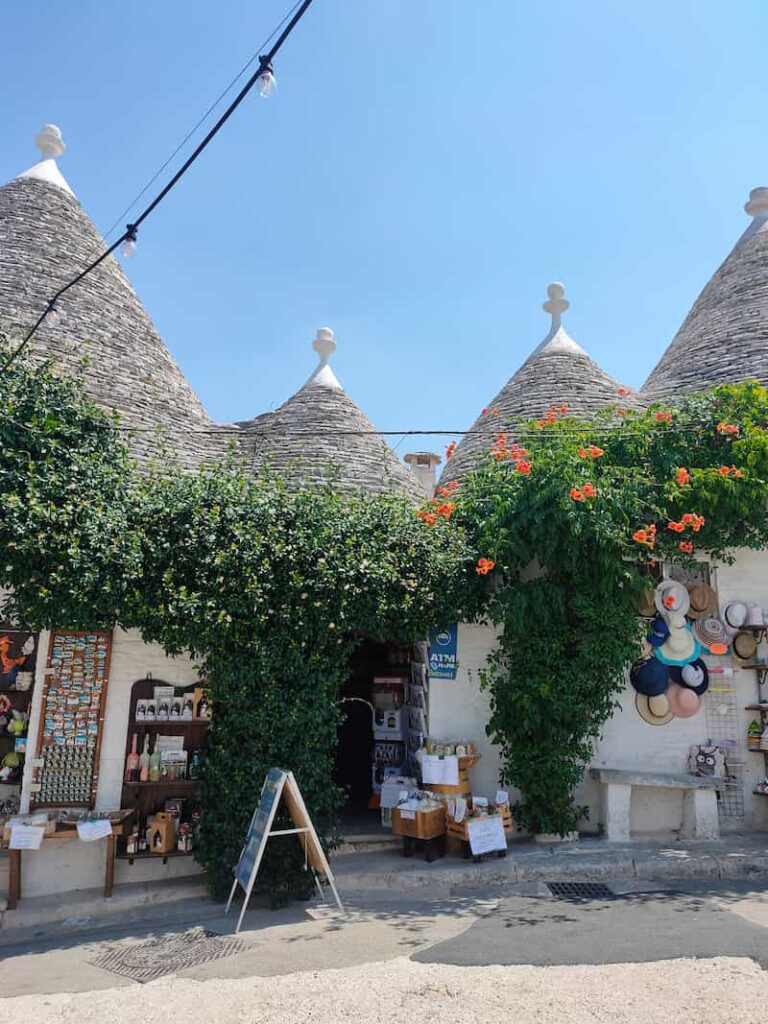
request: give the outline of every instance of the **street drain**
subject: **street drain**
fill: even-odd
[[[218,935],[201,928],[194,928],[185,932],[169,934],[139,944],[123,946],[90,960],[90,964],[141,983],[146,983],[162,976],[237,954],[245,948],[241,939]]]
[[[607,885],[601,883],[579,882],[553,882],[546,883],[553,896],[557,899],[565,901],[608,900],[614,899],[615,895]]]

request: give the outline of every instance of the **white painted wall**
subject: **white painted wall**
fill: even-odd
[[[471,774],[472,790],[485,795],[494,795],[500,764],[498,749],[490,744],[484,732],[489,716],[488,694],[479,689],[479,673],[494,645],[497,633],[489,626],[460,624],[458,636],[458,669],[456,681],[431,681],[429,734],[440,739],[473,739],[484,757]],[[709,740],[705,709],[690,719],[675,719],[664,727],[649,726],[635,711],[633,690],[628,682],[618,699],[619,709],[606,724],[591,765],[625,768],[640,767],[657,770],[687,771],[689,746]],[[707,659],[710,664],[733,667],[733,677],[711,676],[711,690],[724,682],[736,685],[739,745],[738,758],[746,763],[743,788],[745,816],[729,826],[735,830],[768,831],[768,797],[752,794],[755,785],[766,772],[764,757],[747,750],[746,729],[755,713],[742,710],[757,697],[755,672],[741,669],[730,657]],[[737,552],[734,565],[713,565],[713,584],[718,591],[721,607],[730,600],[739,599],[768,608],[768,551],[756,552],[744,550]],[[682,822],[683,792],[650,788],[637,790],[632,797],[631,828],[636,834],[678,831]],[[599,786],[586,776],[576,795],[577,802],[590,807],[590,816],[582,830],[597,831],[600,825]],[[763,645],[759,653],[768,658],[768,646]],[[714,691],[705,700],[719,700]]]
[[[183,686],[195,683],[199,678],[194,664],[188,657],[168,658],[159,646],[145,644],[137,631],[116,630],[114,634],[102,738],[96,810],[120,808],[131,689],[135,682],[150,673],[159,682]],[[40,851],[23,853],[23,896],[39,896],[103,885],[105,850],[105,841],[87,844],[75,840],[44,842]],[[170,859],[166,865],[159,859],[136,861],[132,866],[126,861],[116,861],[115,884],[170,878],[200,873],[192,858]],[[22,809],[29,808],[32,752],[36,749],[42,692],[42,683],[50,635],[41,632],[30,723],[27,759],[22,789]]]

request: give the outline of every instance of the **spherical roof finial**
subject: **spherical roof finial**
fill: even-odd
[[[326,362],[337,347],[332,329],[326,327],[322,327],[317,330],[315,339],[312,344],[313,349],[318,353],[322,362]]]
[[[559,327],[561,320],[561,314],[569,308],[569,302],[564,298],[565,294],[565,286],[559,282],[553,282],[548,285],[547,290],[548,300],[542,306],[543,310],[551,315],[553,329]]]
[[[746,213],[754,217],[768,215],[768,188],[764,187],[757,187],[750,191],[749,199],[744,207]]]
[[[35,139],[36,146],[44,158],[56,158],[60,156],[64,153],[66,146],[63,140],[61,131],[56,125],[50,124],[46,124]]]

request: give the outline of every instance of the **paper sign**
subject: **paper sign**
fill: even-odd
[[[443,630],[434,630],[430,633],[429,650],[429,674],[432,679],[455,679],[457,667],[457,641],[458,625],[454,624]]]
[[[509,796],[507,792],[500,790],[496,792],[495,801],[496,806],[505,805],[509,804]]]
[[[108,819],[101,819],[94,821],[82,821],[77,823],[77,829],[80,840],[84,842],[92,842],[106,837],[112,834],[112,825]]]
[[[416,811],[403,809],[401,808],[399,811],[401,818],[407,820],[415,820],[416,815]]]
[[[424,754],[421,759],[422,769],[422,783],[429,784],[459,785],[459,765],[457,756],[443,756]]]
[[[13,825],[11,828],[11,835],[9,845],[10,849],[20,850],[25,849],[39,850],[44,834],[43,828],[39,827],[24,825]]]
[[[478,855],[508,849],[501,816],[491,816],[468,821],[467,825],[470,848],[473,855]]]
[[[483,808],[487,809],[489,804],[488,798],[472,795],[472,804],[474,808]]]

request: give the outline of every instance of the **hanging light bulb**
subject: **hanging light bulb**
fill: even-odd
[[[272,93],[276,88],[277,84],[272,65],[273,64],[267,62],[257,80],[259,93],[264,98],[269,98]]]
[[[54,302],[51,302],[47,309],[45,318],[48,326],[56,326],[60,320],[60,314]]]
[[[128,259],[134,255],[137,247],[137,230],[133,225],[129,224],[127,227],[127,234],[121,248],[121,254]]]

